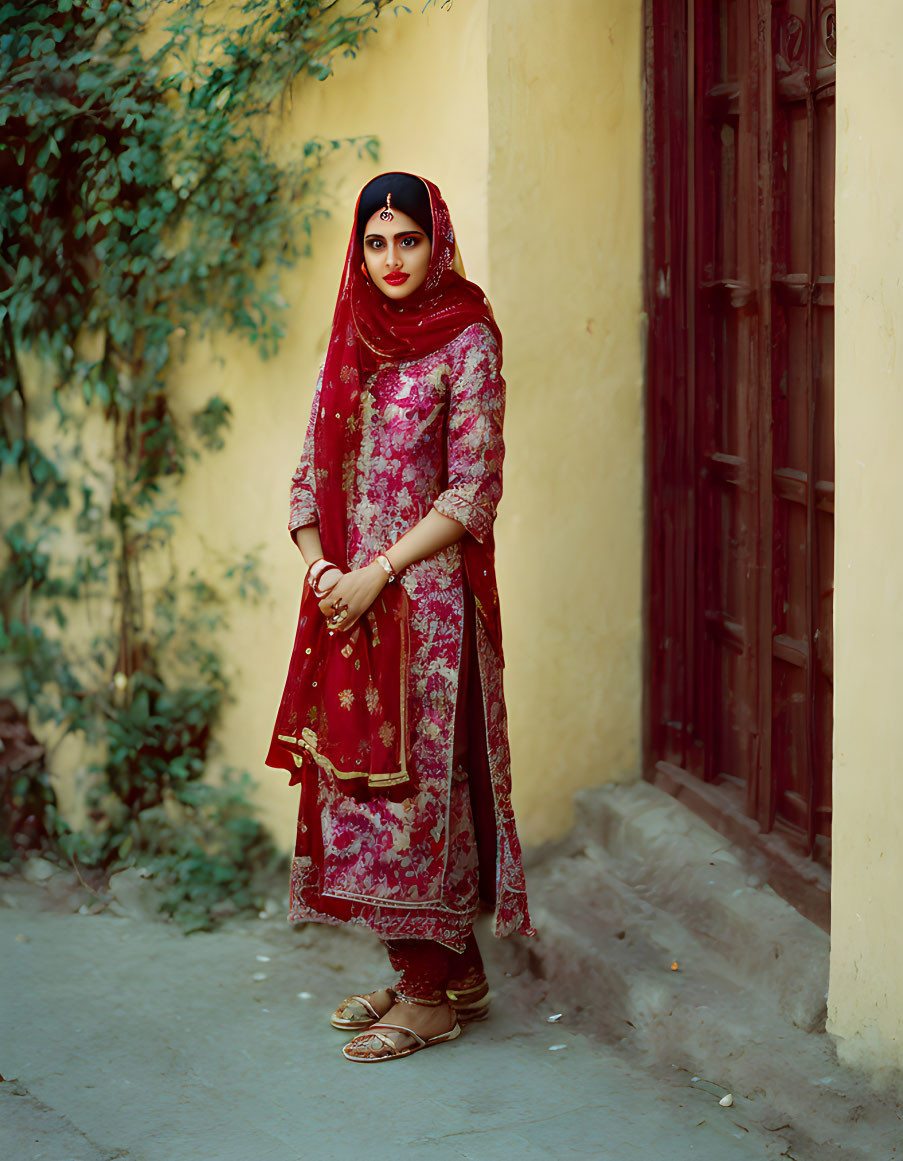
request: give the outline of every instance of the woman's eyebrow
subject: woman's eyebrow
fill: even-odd
[[[408,236],[426,236],[423,231],[414,229],[416,230],[407,230],[398,232],[390,236],[396,239]],[[371,238],[385,238],[386,235],[379,233],[370,233],[365,236],[365,240]]]

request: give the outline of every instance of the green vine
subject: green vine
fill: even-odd
[[[280,163],[267,143],[267,126],[285,107],[299,78],[327,79],[335,56],[360,52],[387,0],[367,0],[351,12],[303,0],[145,2],[141,0],[0,1],[0,471],[13,502],[4,505],[0,583],[0,689],[52,747],[73,731],[103,747],[89,798],[91,825],[76,833],[57,817],[43,763],[0,768],[11,820],[0,856],[10,858],[40,832],[72,858],[109,870],[140,858],[160,875],[166,908],[193,926],[204,926],[224,893],[251,905],[250,869],[270,854],[267,839],[248,811],[246,781],[204,782],[210,739],[229,687],[215,646],[230,589],[252,601],[263,591],[252,554],[228,566],[218,581],[178,572],[149,587],[148,570],[159,571],[179,517],[176,485],[199,455],[222,448],[232,413],[217,395],[182,423],[173,407],[168,377],[188,335],[212,329],[234,331],[270,358],[282,338],[280,274],[308,251],[315,223],[322,214],[323,166],[343,146],[377,155],[375,139],[309,140],[291,164]],[[44,810],[43,826],[15,827],[36,804]]]

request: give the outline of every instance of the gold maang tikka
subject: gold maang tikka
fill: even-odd
[[[380,220],[388,222],[393,220],[394,216],[391,207],[391,194],[389,193],[386,198],[386,207],[379,213]]]

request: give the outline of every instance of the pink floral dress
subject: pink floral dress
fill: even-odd
[[[290,919],[365,924],[383,938],[425,938],[460,949],[481,904],[494,906],[496,935],[530,931],[519,843],[510,801],[510,764],[501,662],[472,606],[458,543],[408,567],[399,578],[410,600],[410,663],[407,708],[415,789],[409,795],[349,794],[347,783],[319,771],[315,813],[303,804],[291,881]],[[459,522],[480,542],[490,536],[502,487],[504,388],[496,339],[485,325],[475,323],[445,347],[417,362],[383,364],[365,385],[360,452],[353,481],[346,481],[349,565],[363,567],[421,520],[431,507]],[[292,482],[290,530],[317,520],[313,463],[314,429],[319,405],[319,384],[302,457]],[[322,830],[322,859],[313,859],[303,838],[312,826]],[[469,658],[478,696],[461,697],[462,674]],[[479,865],[477,831],[482,825],[479,852],[494,852],[495,876]],[[487,771],[482,791],[471,774],[480,764]]]

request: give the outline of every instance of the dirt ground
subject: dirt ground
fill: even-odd
[[[774,894],[741,852],[663,792],[641,783],[579,793],[573,833],[527,859],[528,888],[537,938],[496,941],[485,926],[477,930],[493,988],[492,1016],[454,1041],[401,1060],[367,1067],[342,1058],[343,1035],[329,1026],[329,1015],[343,997],[392,982],[380,944],[365,931],[287,925],[284,877],[268,885],[269,900],[262,915],[230,919],[215,933],[186,935],[157,916],[154,886],[134,869],[115,875],[100,902],[67,870],[37,859],[0,878],[0,1124],[0,1161],[277,1161],[424,1158],[439,1161],[598,1158],[604,1161],[747,1161],[784,1157],[794,1161],[903,1161],[903,1101],[840,1064],[824,1023],[829,938]]]
[[[727,1109],[719,1104],[720,1091],[688,1076],[659,1078],[573,1027],[567,1007],[535,1001],[535,981],[498,972],[490,1021],[469,1029],[459,1041],[366,1070],[341,1058],[342,1034],[329,1027],[328,1015],[341,997],[386,980],[382,951],[366,933],[310,927],[292,930],[279,916],[238,920],[216,933],[184,936],[173,926],[148,917],[146,896],[94,915],[76,913],[84,903],[65,872],[37,884],[6,878],[0,890],[0,939],[3,948],[2,1073],[2,1156],[5,1161],[281,1161],[358,1158],[386,1161],[415,1156],[445,1161],[513,1161],[528,1157],[746,1161],[781,1155],[784,1146],[763,1139],[745,1123],[742,1101]]]

